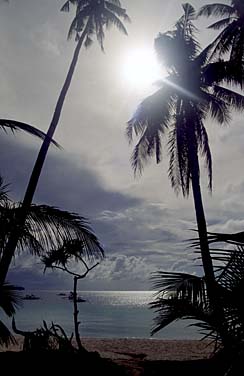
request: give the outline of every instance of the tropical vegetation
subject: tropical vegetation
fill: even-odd
[[[159,58],[168,71],[168,75],[160,84],[160,88],[142,102],[133,116],[128,122],[127,133],[130,143],[133,139],[133,135],[139,138],[131,158],[134,171],[142,173],[144,166],[150,158],[155,157],[157,163],[161,162],[163,151],[163,139],[167,139],[168,144],[169,162],[168,172],[171,184],[178,194],[180,189],[184,196],[188,197],[191,185],[193,197],[200,242],[201,255],[209,298],[214,302],[215,276],[207,239],[207,229],[200,184],[200,175],[199,156],[204,157],[209,179],[209,189],[212,190],[212,160],[207,131],[205,127],[205,121],[209,117],[221,124],[228,123],[231,117],[231,110],[243,111],[244,107],[244,96],[226,87],[221,83],[236,83],[235,72],[231,63],[219,61],[211,62],[209,58],[212,45],[201,51],[200,46],[195,36],[196,29],[193,23],[196,17],[196,12],[190,4],[183,4],[184,14],[176,24],[174,30],[159,35],[155,40],[155,48]],[[228,75],[231,70],[232,76]]]
[[[242,302],[240,298],[243,292],[244,276],[244,244],[243,233],[236,234],[208,233],[208,240],[210,245],[212,242],[234,244],[234,248],[224,247],[210,248],[212,259],[215,265],[216,282],[218,287],[215,291],[215,296],[222,310],[220,317],[216,311],[212,309],[207,292],[205,278],[194,275],[185,273],[167,272],[157,272],[153,275],[152,279],[154,287],[158,292],[155,300],[151,303],[151,307],[157,312],[155,323],[152,334],[157,332],[172,322],[179,319],[187,319],[196,320],[194,324],[200,331],[204,337],[213,340],[216,346],[215,349],[219,354],[223,354],[222,361],[226,363],[226,375],[232,375],[239,374],[239,370],[243,367],[244,344],[244,312]],[[193,243],[194,247],[199,245],[199,239]]]
[[[81,257],[90,260],[100,258],[103,253],[103,249],[94,233],[92,231],[86,219],[78,214],[69,212],[53,207],[45,205],[36,205],[32,204],[27,214],[25,224],[22,228],[21,235],[18,240],[17,247],[18,253],[27,250],[32,254],[41,257],[47,257],[53,249],[58,249],[54,255],[58,254],[63,265],[72,256],[77,262]],[[20,204],[12,202],[7,191],[8,187],[3,182],[2,177],[0,180],[0,259],[1,261],[6,251],[6,245],[10,236],[16,229],[17,223],[16,218],[21,207]],[[15,286],[5,283],[2,287],[0,293],[0,306],[9,317],[13,315],[20,300]],[[6,326],[2,322],[0,325],[0,341],[8,344],[12,339]],[[67,244],[69,244],[69,254],[63,250],[67,248]]]
[[[196,218],[198,237],[192,241],[192,246],[199,252],[204,272],[202,276],[179,272],[157,271],[153,277],[153,286],[158,292],[151,306],[157,313],[152,335],[179,318],[197,320],[196,324],[206,336],[214,339],[217,345],[222,345],[232,361],[228,363],[227,374],[233,373],[233,362],[239,363],[244,353],[244,312],[241,298],[244,285],[244,232],[231,234],[208,232],[202,197],[200,178],[201,173],[200,158],[204,159],[208,177],[208,189],[212,191],[212,158],[206,126],[207,118],[221,124],[230,123],[232,111],[244,111],[244,95],[234,90],[233,86],[243,88],[244,78],[244,3],[240,0],[229,0],[227,4],[216,3],[205,5],[198,12],[188,3],[183,5],[184,12],[171,31],[160,33],[155,40],[155,48],[160,62],[167,70],[167,77],[158,82],[159,89],[143,100],[127,125],[127,134],[130,144],[135,137],[137,141],[131,159],[134,172],[141,174],[148,161],[153,158],[160,164],[166,144],[169,157],[168,175],[174,190],[187,198],[192,190]],[[126,35],[126,29],[122,21],[130,21],[119,0],[67,0],[61,11],[69,11],[71,6],[75,6],[75,15],[68,33],[68,39],[74,36],[77,43],[67,75],[59,96],[47,135],[28,124],[6,119],[0,119],[0,127],[4,130],[24,130],[44,140],[38,156],[22,203],[13,203],[8,196],[7,187],[0,177],[0,306],[10,318],[20,303],[17,288],[5,281],[8,270],[16,249],[20,252],[27,249],[31,253],[40,257],[46,268],[59,269],[73,276],[74,312],[75,335],[79,351],[85,351],[80,341],[77,299],[77,283],[93,269],[104,255],[102,247],[90,228],[86,219],[76,214],[45,205],[33,205],[32,201],[49,147],[52,141],[77,64],[81,46],[90,47],[95,34],[102,51],[104,50],[105,28],[114,25]],[[193,22],[200,16],[221,18],[208,27],[220,32],[213,42],[202,50],[196,36],[197,30]],[[58,326],[52,325],[50,330],[44,321],[44,328],[34,334],[55,337],[57,341],[65,340],[66,345],[71,346],[71,342]],[[14,338],[4,323],[0,320],[0,344],[14,343]],[[84,274],[71,269],[72,261],[78,261],[84,266]],[[228,247],[212,249],[212,243],[226,242]]]

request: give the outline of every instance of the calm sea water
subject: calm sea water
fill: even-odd
[[[80,291],[79,294],[86,302],[79,303],[80,335],[86,337],[116,337],[121,338],[125,337],[132,338],[149,338],[151,329],[153,325],[154,312],[148,308],[148,304],[153,298],[153,293],[149,291],[90,291],[88,292]],[[17,311],[15,318],[18,329],[29,330],[35,329],[41,326],[44,319],[48,325],[52,322],[61,325],[69,335],[73,330],[73,303],[67,298],[69,291],[61,291],[67,295],[64,297],[59,295],[60,291],[24,291],[24,294],[33,293],[41,297],[39,300],[23,300],[23,305],[21,309]],[[158,333],[154,338],[169,339],[197,339],[202,337],[194,327],[189,327],[190,322],[183,320],[172,324]],[[6,319],[2,320],[7,323]]]

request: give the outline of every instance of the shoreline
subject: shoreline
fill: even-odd
[[[165,360],[174,361],[184,361],[193,360],[208,359],[212,357],[214,346],[209,341],[203,340],[170,340],[134,338],[97,338],[89,337],[81,338],[82,345],[90,352],[98,352],[102,358],[106,358],[115,361],[131,360],[133,359],[153,361],[161,361]],[[16,351],[17,352],[22,350],[23,338],[16,335],[17,345],[12,345],[7,348],[0,347],[0,352]]]

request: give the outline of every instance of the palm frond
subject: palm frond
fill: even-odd
[[[121,18],[125,21],[130,21],[125,9],[122,8],[119,1],[107,1],[99,2],[91,0],[85,1],[73,1],[76,5],[76,14],[70,26],[68,34],[68,40],[75,34],[77,41],[79,38],[79,33],[86,31],[86,35],[84,39],[85,41],[86,47],[90,46],[92,40],[91,35],[95,33],[97,37],[98,42],[102,50],[104,50],[103,42],[105,37],[104,28],[106,26],[114,25],[123,33],[127,35],[127,31],[125,27],[120,19]],[[65,11],[69,11],[69,2],[66,2],[62,8]],[[90,26],[85,30],[88,24]]]
[[[151,331],[151,335],[153,335],[164,328],[171,323],[179,319],[188,318],[194,316],[190,314],[190,305],[188,301],[183,300],[176,297],[173,297],[169,299],[159,298],[155,301],[150,303],[150,308],[155,310],[157,315],[154,319],[155,324]]]
[[[212,159],[211,152],[208,139],[208,135],[206,129],[202,121],[196,122],[198,121],[195,122],[196,126],[196,134],[198,141],[198,143],[201,154],[205,161],[205,166],[208,172],[208,187],[211,193],[212,189]]]
[[[112,12],[116,15],[122,18],[124,19],[122,20],[129,22],[131,21],[124,8],[121,8],[121,5],[110,1],[106,1],[105,4],[106,4],[106,8]],[[109,20],[109,17],[108,18]]]
[[[69,12],[70,8],[70,4],[73,5],[77,5],[78,7],[80,0],[68,0],[68,2],[67,0],[63,6],[62,5],[61,11],[68,12]]]
[[[206,301],[206,286],[203,278],[191,274],[174,272],[166,272],[161,271],[154,273],[151,279],[153,283],[153,288],[160,291],[156,294],[159,296],[177,296],[183,299],[187,299],[193,302],[199,301],[204,302]]]
[[[13,315],[16,311],[16,307],[17,309],[21,304],[21,297],[17,287],[8,283],[4,283],[0,288],[0,306],[9,317]]]
[[[234,18],[230,17],[223,19],[218,21],[214,23],[207,27],[210,29],[217,30],[219,30],[226,27],[232,22],[234,21]]]
[[[152,331],[152,335],[157,332],[172,322],[181,318],[188,319],[195,319],[202,320],[205,315],[208,315],[208,301],[206,293],[206,286],[203,278],[198,277],[194,275],[184,273],[164,272],[156,272],[152,278],[153,284],[153,288],[159,290],[156,294],[156,299],[150,303],[150,308],[156,310],[157,315],[154,321],[156,324]]]
[[[106,20],[107,26],[112,25],[116,26],[118,30],[122,32],[123,34],[128,35],[127,31],[124,25],[116,15],[112,12],[107,9],[104,9],[103,14],[106,18]],[[125,17],[123,14],[123,18]]]
[[[140,106],[139,106],[136,112],[133,116],[127,123],[126,131],[126,135],[130,144],[133,140],[133,133],[135,133],[135,136],[139,136],[142,135],[145,130],[146,126],[146,123],[141,120],[140,119],[140,112],[143,111]]]
[[[18,243],[18,249],[23,250],[27,248],[31,253],[39,256],[52,249],[62,247],[65,242],[70,242],[76,240],[80,241],[83,245],[83,253],[89,259],[103,254],[103,250],[97,238],[93,233],[86,219],[77,214],[61,210],[57,208],[44,205],[32,205],[27,215],[27,218]],[[16,224],[16,218],[18,218],[18,212],[22,209],[18,205],[14,205],[9,203],[4,203],[0,209],[0,221],[1,225],[0,234],[0,253],[4,252],[5,247],[8,237],[15,228]]]
[[[213,119],[217,120],[219,124],[228,124],[231,118],[230,113],[230,109],[228,105],[228,103],[226,103],[224,99],[219,96],[215,95],[215,91],[212,95],[212,93],[205,93],[206,102],[202,104],[202,108],[206,107],[206,110]]]
[[[70,8],[70,0],[68,0],[68,2],[67,0],[63,6],[62,6],[60,10],[64,12],[69,12]]]
[[[204,16],[208,17],[212,16],[216,17],[231,16],[235,14],[235,9],[231,6],[226,4],[214,3],[215,4],[210,4],[202,6],[199,12],[198,11],[198,16]]]
[[[9,130],[14,133],[15,131],[22,130],[42,140],[44,140],[46,136],[46,134],[37,128],[33,126],[26,123],[25,123],[10,119],[0,119],[0,127],[6,132]],[[60,148],[60,146],[56,141],[52,140],[52,142],[55,146]]]
[[[216,97],[217,98],[222,100],[227,104],[237,111],[243,111],[244,107],[244,96],[229,89],[215,85],[214,88],[214,93]]]
[[[219,84],[236,85],[240,85],[242,88],[244,84],[244,73],[243,75],[244,67],[244,63],[237,64],[232,60],[230,61],[219,61],[212,63],[207,64],[204,68],[204,73],[203,71],[205,81],[208,85]]]
[[[136,136],[140,136],[140,139],[135,148],[131,159],[133,168],[135,172],[139,171],[140,174],[143,169],[143,165],[155,154],[157,164],[161,159],[161,154],[162,150],[161,143],[161,139],[169,125],[172,100],[170,96],[170,92],[165,91],[164,89],[160,89],[154,94],[145,99],[138,108],[137,111],[133,117],[128,123],[127,128],[127,135],[130,141],[132,140],[132,136],[134,131]],[[163,95],[164,101],[161,99]]]
[[[230,51],[231,51],[233,45],[233,41],[237,32],[238,32],[240,26],[238,21],[233,21],[223,29],[216,38],[212,44],[213,48],[212,54],[212,58],[218,56],[220,57],[226,54]]]
[[[189,3],[186,3],[182,4],[182,5],[185,15],[184,13],[185,20],[186,18],[186,24],[189,21],[195,20],[196,14],[194,7],[190,4]]]
[[[64,242],[70,242],[76,239],[82,242],[84,255],[89,259],[103,254],[103,249],[94,233],[92,231],[86,219],[77,214],[61,210],[57,208],[44,205],[32,205],[26,221],[26,227],[30,233],[34,235],[36,240],[40,243],[44,250],[62,247]]]
[[[9,201],[8,193],[8,189],[9,185],[4,183],[4,181],[1,175],[0,176],[0,205],[3,204],[3,205],[7,202]]]
[[[178,155],[177,140],[177,130],[178,129],[174,128],[169,133],[168,147],[169,161],[168,175],[171,182],[171,186],[175,191],[178,196],[180,189],[182,189],[183,196],[187,195],[186,194],[184,185],[182,185],[182,176],[179,167],[179,163],[178,163],[180,156]]]
[[[68,33],[67,39],[69,40],[70,39],[74,36],[72,35],[76,35],[84,30],[88,22],[88,18],[91,17],[91,7],[87,6],[76,14],[76,15],[71,23]],[[87,32],[88,36],[89,34],[89,29]]]
[[[148,157],[147,151],[148,147],[147,141],[142,138],[143,139],[140,139],[136,146],[135,146],[132,154],[130,160],[131,161],[131,165],[135,175],[139,174],[140,175],[142,174],[144,167],[148,161],[149,158]]]

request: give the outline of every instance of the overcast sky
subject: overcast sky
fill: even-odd
[[[96,41],[90,49],[81,51],[78,65],[67,97],[55,139],[64,147],[62,151],[51,147],[35,198],[35,203],[45,203],[78,213],[88,217],[106,252],[106,260],[90,274],[80,287],[85,290],[108,289],[137,289],[142,290],[151,288],[149,277],[152,272],[159,269],[202,273],[188,247],[185,240],[195,235],[189,229],[195,228],[194,210],[191,195],[188,201],[174,195],[167,177],[167,151],[162,163],[156,166],[151,162],[140,179],[135,179],[129,162],[132,149],[128,144],[125,135],[126,124],[141,100],[153,90],[153,86],[140,84],[125,76],[125,64],[134,51],[140,49],[153,55],[153,42],[158,33],[168,31],[182,13],[181,0],[128,0],[122,2],[132,20],[127,26],[128,38],[112,28],[106,32],[105,55],[100,51]],[[67,41],[66,36],[74,12],[68,14],[59,12],[64,0],[10,0],[10,4],[0,3],[0,117],[20,120],[34,125],[45,131],[48,127],[60,89],[63,83],[75,45],[75,41]],[[243,197],[244,191],[243,166],[243,120],[235,114],[229,127],[221,128],[212,122],[207,124],[213,157],[213,171],[214,177],[213,194],[209,195],[206,190],[207,183],[203,173],[202,183],[207,220],[210,230],[231,232],[243,230]],[[0,144],[0,171],[6,182],[11,183],[12,199],[21,200],[40,144],[38,140],[19,133],[15,136],[1,133]],[[40,262],[27,254],[15,259],[10,277],[14,281],[31,288],[70,288],[71,280],[58,273],[49,273],[43,277]],[[197,24],[201,29],[199,37],[204,46],[214,37],[206,28],[209,20],[204,20]],[[195,0],[191,2],[197,9],[210,1]]]

